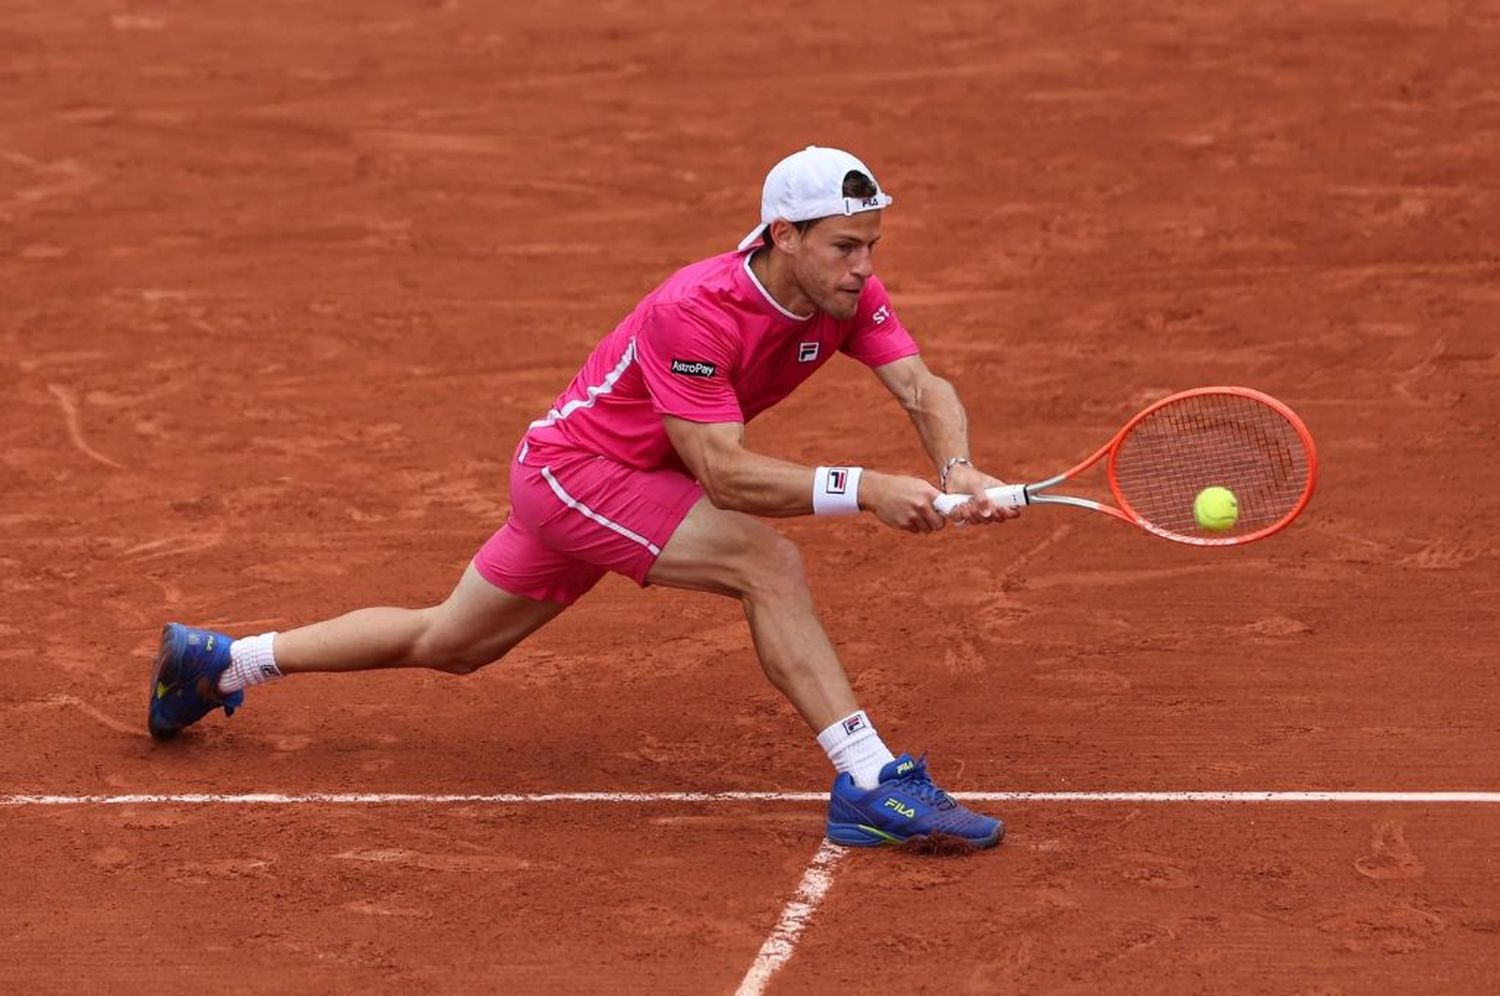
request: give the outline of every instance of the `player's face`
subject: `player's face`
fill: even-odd
[[[793,273],[800,288],[819,310],[841,321],[854,316],[864,282],[874,273],[873,254],[875,243],[880,239],[881,211],[868,211],[847,217],[839,216],[822,219],[808,229],[798,240],[793,262]]]

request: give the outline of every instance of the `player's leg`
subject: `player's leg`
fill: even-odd
[[[416,609],[381,607],[360,609],[335,618],[276,634],[274,646],[276,667],[283,675],[408,667],[428,668],[464,675],[502,658],[508,651],[568,607],[560,602],[530,598],[508,592],[485,579],[471,562],[447,600],[437,605]]]
[[[705,498],[694,505],[657,558],[647,578],[653,584],[728,595],[742,602],[759,661],[769,680],[782,692],[816,733],[857,711],[856,700],[838,656],[818,617],[797,547],[767,524],[750,516],[718,509]]]
[[[525,524],[513,518],[480,549],[449,597],[438,605],[415,609],[384,607],[363,609],[293,630],[234,639],[224,634],[171,623],[164,629],[153,672],[148,725],[154,737],[165,740],[220,706],[230,715],[243,704],[245,688],[296,673],[357,671],[396,667],[426,667],[464,675],[498,659],[588,591],[604,570],[580,563],[547,548]]]
[[[730,595],[742,602],[762,668],[773,684],[784,693],[815,732],[839,772],[831,792],[826,831],[830,840],[853,846],[942,841],[959,847],[992,846],[1003,837],[1003,824],[958,804],[930,780],[924,759],[892,756],[863,711],[859,710],[841,663],[817,615],[797,547],[765,523],[748,516],[715,508],[705,497],[693,506],[661,551],[647,577],[651,583]]]

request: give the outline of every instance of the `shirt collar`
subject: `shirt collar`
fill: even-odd
[[[797,315],[781,305],[767,290],[762,284],[752,269],[750,261],[755,252],[745,253],[742,264],[745,272],[752,284],[768,303],[782,315],[791,320],[801,322],[805,322],[814,317],[815,313],[806,315]]]

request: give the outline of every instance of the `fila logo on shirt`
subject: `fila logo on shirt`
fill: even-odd
[[[825,493],[832,495],[840,495],[846,493],[848,478],[848,470],[844,468],[829,468],[826,478]]]
[[[799,343],[798,352],[798,362],[803,363],[813,362],[818,358],[820,347],[819,341],[805,341]]]
[[[883,305],[875,311],[871,317],[872,322],[876,324],[881,324],[888,320],[892,315],[889,305]]]
[[[685,376],[712,378],[716,372],[716,366],[712,363],[702,361],[675,359],[671,360],[670,369],[672,373]]]

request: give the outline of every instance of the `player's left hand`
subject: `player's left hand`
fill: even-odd
[[[950,516],[952,522],[973,525],[994,524],[1019,517],[1021,511],[997,506],[985,496],[986,489],[1004,485],[1008,483],[969,465],[960,464],[953,467],[948,476],[948,493],[966,493],[973,496],[970,500],[957,508]]]

